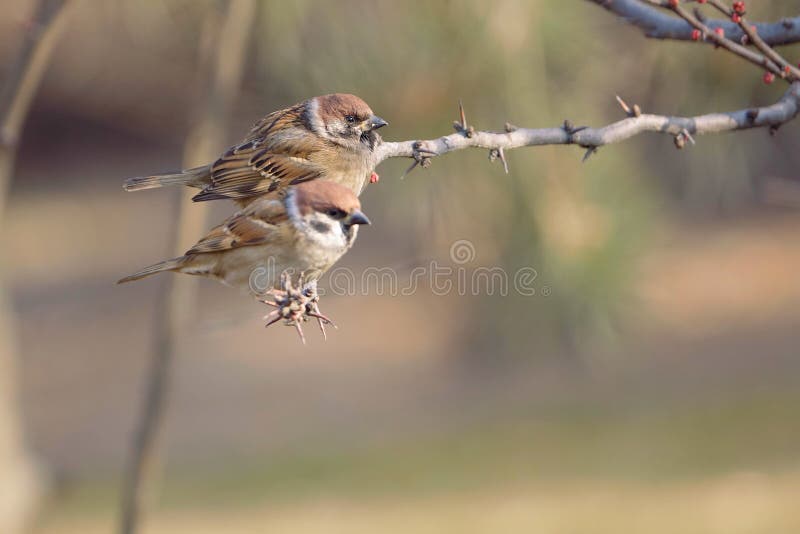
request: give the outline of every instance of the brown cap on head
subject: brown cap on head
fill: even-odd
[[[300,213],[304,215],[312,211],[325,212],[332,210],[341,210],[348,214],[359,211],[361,206],[358,198],[349,188],[333,182],[317,179],[299,184],[293,187],[295,202]]]
[[[326,122],[330,119],[339,119],[348,115],[353,116],[358,122],[363,121],[371,117],[373,113],[370,107],[360,98],[354,95],[350,94],[335,93],[316,97],[319,107],[319,116]]]

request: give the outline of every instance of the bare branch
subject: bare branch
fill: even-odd
[[[662,12],[656,8],[637,0],[588,0],[623,18],[629,23],[641,28],[647,37],[659,39],[668,39],[689,41],[693,40],[692,34],[693,26],[685,21]],[[781,46],[800,42],[800,17],[784,19],[774,23],[749,23],[756,26],[756,31],[766,44],[773,46]],[[713,29],[722,28],[729,39],[740,43],[745,34],[739,25],[729,20],[715,19],[705,21],[706,25]]]
[[[374,165],[392,157],[407,157],[415,159],[415,163],[429,162],[431,157],[466,148],[478,148],[499,151],[528,146],[555,145],[577,145],[589,150],[589,155],[602,146],[623,141],[644,132],[653,132],[671,135],[682,140],[681,146],[688,140],[693,143],[694,136],[698,135],[765,127],[774,129],[795,118],[800,111],[800,82],[794,82],[779,101],[770,106],[709,114],[693,117],[676,117],[641,113],[600,128],[573,128],[567,120],[563,127],[536,129],[513,127],[501,132],[472,130],[470,136],[462,131],[435,139],[419,141],[383,142],[375,151]]]
[[[729,7],[719,0],[708,0],[713,7],[729,17],[734,17],[738,20],[737,24],[746,36],[740,40],[745,43],[749,42],[754,44],[759,51],[754,51],[733,40],[720,28],[712,29],[700,18],[699,10],[693,14],[678,2],[667,2],[652,0],[645,0],[650,3],[672,11],[696,29],[698,38],[702,36],[704,42],[711,42],[716,46],[721,47],[734,54],[790,82],[800,80],[800,71],[789,63],[758,36],[758,34],[741,15],[737,14]]]

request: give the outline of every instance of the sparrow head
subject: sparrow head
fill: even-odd
[[[299,231],[316,244],[325,248],[347,249],[356,237],[358,225],[371,223],[361,209],[359,198],[348,188],[336,183],[317,179],[302,183],[289,189],[286,198],[286,208],[291,222]]]
[[[338,93],[314,97],[309,100],[306,111],[306,120],[309,127],[316,134],[340,145],[356,150],[373,150],[381,140],[376,130],[388,124],[385,120],[375,115],[367,104],[361,99],[355,95]]]

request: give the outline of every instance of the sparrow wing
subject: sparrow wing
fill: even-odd
[[[222,224],[214,228],[187,252],[186,256],[212,252],[219,252],[240,247],[263,244],[280,239],[287,228],[288,216],[282,202],[276,199],[265,199],[251,204],[245,209],[233,215]]]
[[[212,165],[210,183],[192,200],[201,201],[220,199],[244,199],[270,193],[302,182],[319,178],[322,174],[322,168],[308,160],[309,155],[320,148],[321,140],[311,135],[304,123],[303,112],[304,106],[298,105],[269,114],[255,125],[250,134],[242,143],[231,148]]]

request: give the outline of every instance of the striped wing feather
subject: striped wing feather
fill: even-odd
[[[207,253],[224,251],[240,247],[257,245],[272,242],[281,238],[287,226],[288,216],[281,201],[274,199],[264,199],[253,203],[210,231],[208,235],[202,239],[187,252],[186,256]]]
[[[197,201],[220,199],[243,199],[273,192],[302,182],[319,178],[322,174],[320,166],[307,159],[310,154],[320,148],[321,140],[309,134],[303,123],[302,106],[298,105],[291,108],[272,113],[257,123],[245,141],[229,150],[212,165],[210,184],[193,199]]]

